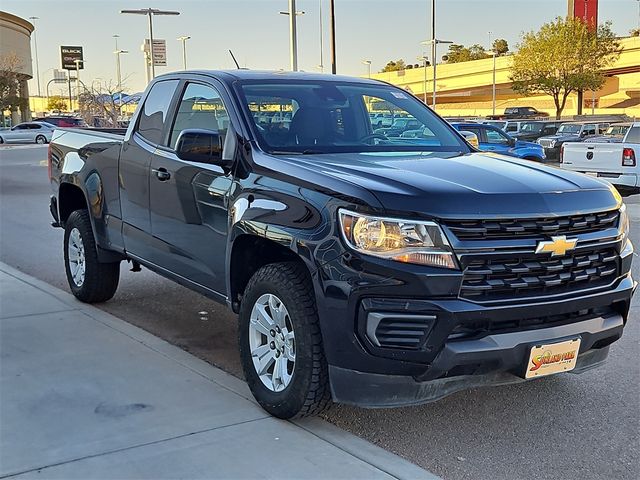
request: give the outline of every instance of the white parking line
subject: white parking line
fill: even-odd
[[[6,150],[21,149],[45,148],[47,148],[47,144],[30,144],[26,145],[8,144],[0,144],[0,149]]]

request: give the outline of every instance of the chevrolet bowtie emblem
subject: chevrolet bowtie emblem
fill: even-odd
[[[561,256],[566,254],[566,252],[575,248],[577,243],[577,239],[568,239],[564,236],[556,236],[552,237],[550,241],[543,241],[539,242],[535,251],[536,254],[541,253],[551,253],[551,256]]]

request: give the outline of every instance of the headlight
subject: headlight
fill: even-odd
[[[433,222],[407,220],[367,216],[344,210],[339,210],[340,222],[343,235],[349,246],[355,250],[368,255],[406,263],[416,264],[453,269],[457,268],[453,253],[447,240],[439,226]]]
[[[630,223],[626,205],[623,203],[619,211],[620,216],[619,221],[619,230],[622,237],[623,246],[625,245],[628,239]]]

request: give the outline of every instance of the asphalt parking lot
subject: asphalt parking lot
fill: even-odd
[[[447,479],[480,478],[510,479],[517,478],[609,478],[634,479],[640,477],[640,424],[638,416],[640,409],[640,304],[637,296],[624,337],[612,347],[609,361],[604,367],[579,375],[560,375],[518,385],[460,392],[436,403],[417,407],[387,410],[367,410],[349,407],[335,407],[325,416],[329,421],[408,459]],[[100,308],[159,336],[235,375],[241,376],[236,343],[236,318],[223,307],[150,272],[132,273],[123,262],[120,287],[115,297]],[[51,228],[48,207],[49,188],[45,161],[46,147],[2,147],[0,153],[0,260],[68,292],[62,260],[62,230]],[[626,199],[631,215],[631,239],[640,246],[640,195]],[[640,278],[640,258],[636,258],[634,269],[636,278]]]

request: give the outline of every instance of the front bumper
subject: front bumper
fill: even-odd
[[[384,261],[349,253],[321,266],[315,277],[317,300],[334,401],[373,407],[408,405],[432,401],[465,388],[524,381],[524,370],[531,346],[581,337],[581,344],[576,373],[600,364],[606,358],[609,345],[621,337],[636,284],[629,274],[633,249],[630,244],[620,256],[620,276],[612,284],[581,292],[570,292],[552,297],[501,301],[485,304],[463,299],[451,294],[460,290],[461,272],[410,265],[391,265]],[[417,320],[424,322],[421,341],[413,344],[407,343],[406,331],[415,327],[405,323]],[[384,336],[376,336],[377,324],[386,317],[393,317],[405,330],[394,331],[395,324],[384,325]],[[398,340],[414,348],[385,345],[383,341],[399,332]]]
[[[582,322],[546,329],[493,335],[477,340],[447,344],[433,364],[433,368],[443,372],[463,366],[493,367],[489,372],[438,378],[434,380],[424,381],[415,377],[368,373],[333,366],[329,367],[333,397],[336,402],[374,408],[406,406],[432,402],[459,391],[473,387],[502,385],[523,382],[526,363],[531,347],[541,343],[552,343],[575,338],[581,338],[581,347],[576,366],[570,373],[581,373],[602,364],[608,355],[609,345],[622,335],[624,320],[621,314],[599,317]]]

